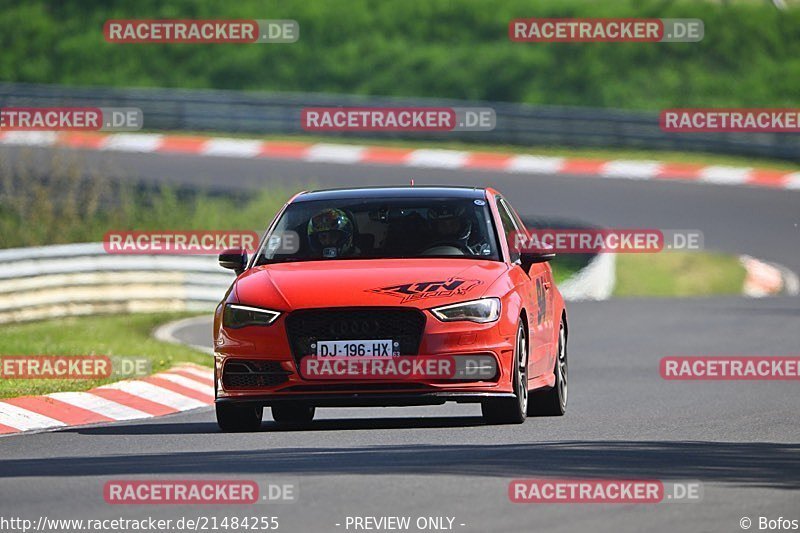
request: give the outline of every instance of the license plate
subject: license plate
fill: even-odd
[[[316,341],[315,355],[319,357],[391,357],[393,354],[392,348],[393,344],[393,340],[346,340],[342,341]]]

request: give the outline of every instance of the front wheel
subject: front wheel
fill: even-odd
[[[561,416],[565,414],[567,405],[568,379],[567,346],[567,340],[565,327],[563,321],[560,326],[557,357],[554,365],[555,383],[551,389],[543,391],[538,391],[531,394],[531,400],[528,407],[528,416]]]
[[[256,431],[260,428],[263,414],[263,407],[250,405],[239,405],[227,403],[216,403],[216,416],[218,425],[223,432],[249,432]]]
[[[528,353],[528,341],[525,328],[521,321],[518,327],[515,345],[512,379],[514,398],[489,399],[481,403],[483,417],[486,422],[492,424],[519,424],[525,422],[528,406],[528,381],[527,377]]]

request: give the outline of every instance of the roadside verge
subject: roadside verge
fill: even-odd
[[[68,427],[101,424],[149,418],[207,407],[214,403],[213,373],[211,369],[188,363],[182,363],[169,370],[136,380],[125,380],[98,387],[85,392],[58,392],[40,396],[30,396],[0,400],[0,435],[9,435],[27,432],[61,429]]]

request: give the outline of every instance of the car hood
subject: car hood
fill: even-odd
[[[308,308],[366,306],[411,306],[419,308],[428,308],[457,301],[463,301],[482,297],[488,289],[509,267],[504,263],[495,261],[464,259],[373,259],[369,260],[342,260],[283,263],[261,266],[251,269],[239,278],[236,284],[236,295],[240,303],[260,307],[288,310]]]

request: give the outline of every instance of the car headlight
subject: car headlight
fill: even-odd
[[[223,326],[234,329],[252,325],[259,326],[269,326],[280,316],[281,312],[261,308],[257,308],[238,304],[226,304],[223,314]]]
[[[499,298],[486,298],[449,305],[431,309],[431,312],[440,320],[448,322],[451,321],[470,321],[480,323],[486,323],[498,320],[500,313],[501,304]]]

